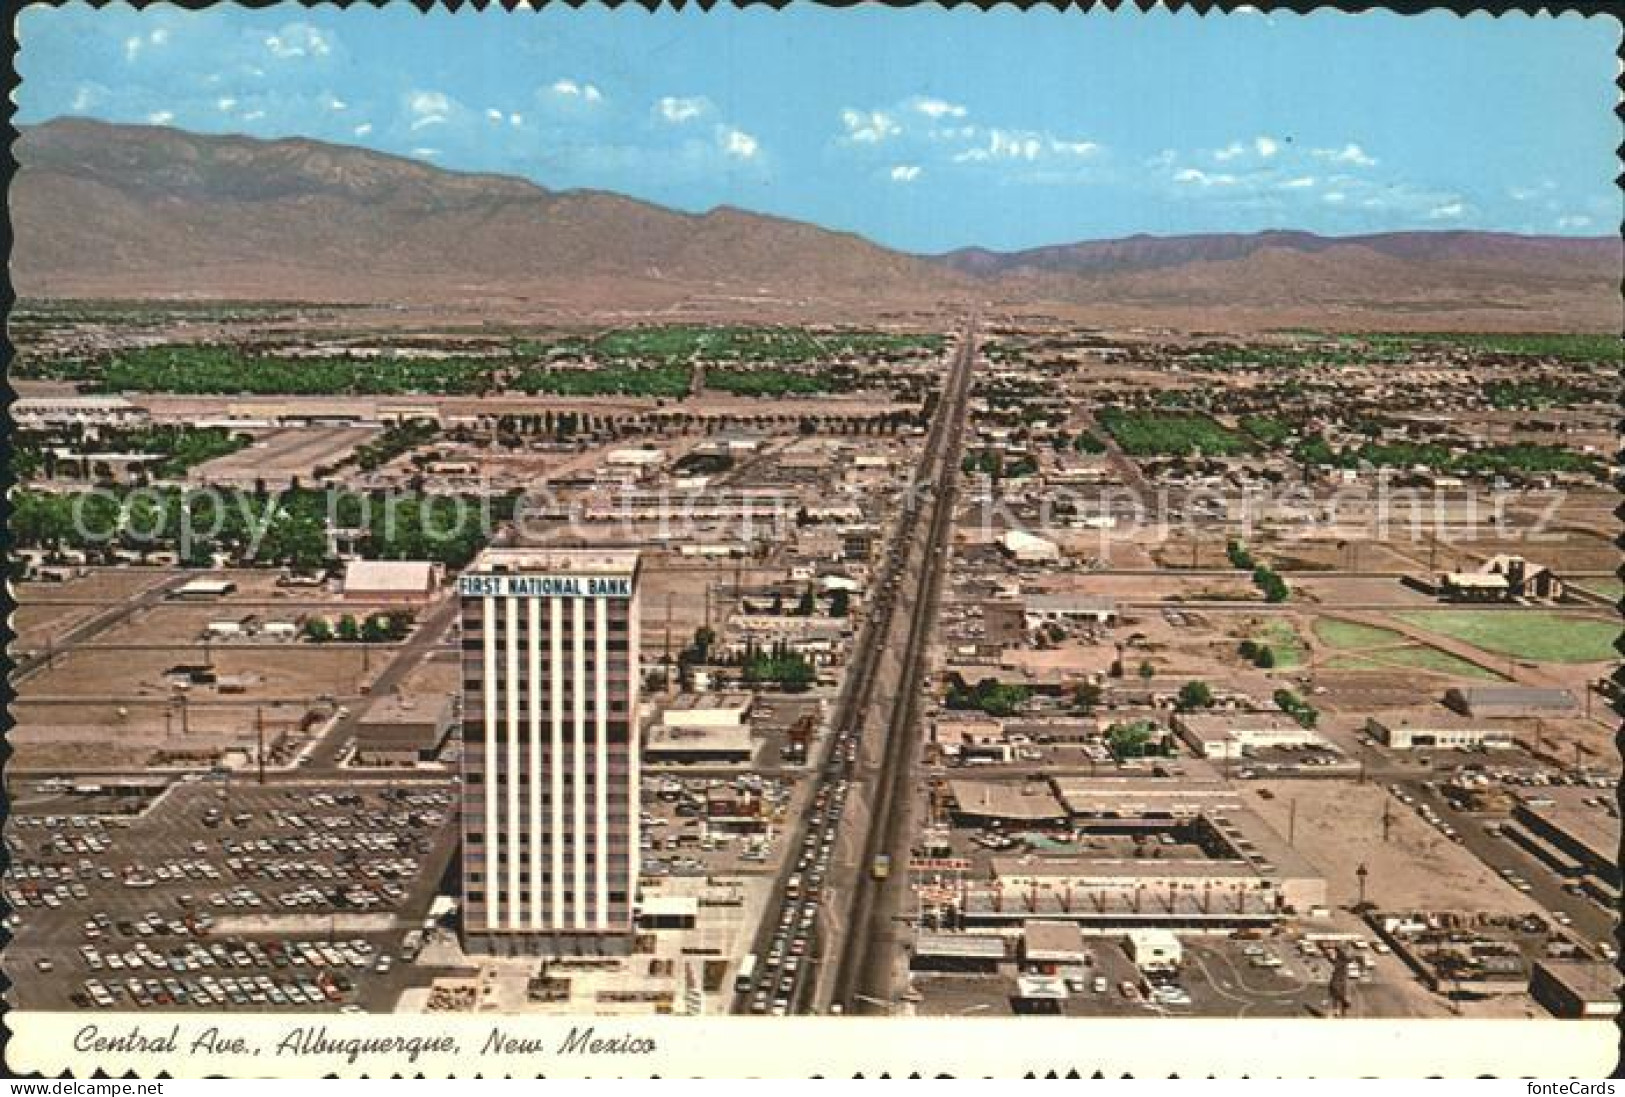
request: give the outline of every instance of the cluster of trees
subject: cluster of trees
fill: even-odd
[[[359,357],[345,356],[285,357],[224,346],[172,345],[121,351],[97,365],[93,388],[102,392],[140,391],[191,394],[239,393],[312,395],[424,393],[447,394],[477,394],[493,388],[495,362],[487,359],[444,357]]]
[[[1036,461],[1029,455],[1023,455],[1007,463],[1002,452],[984,449],[971,453],[967,453],[962,460],[962,471],[966,473],[986,473],[996,480],[1021,478],[1034,475],[1038,470]]]
[[[315,571],[328,563],[327,524],[369,529],[360,548],[371,559],[427,559],[460,569],[481,549],[495,525],[512,517],[515,496],[434,496],[399,493],[375,498],[296,487],[276,493],[178,488],[113,488],[75,493],[48,493],[20,490],[12,498],[11,534],[20,547],[107,553],[116,548],[145,551],[177,550],[189,566],[208,566],[217,552],[238,563],[289,566],[300,571]]]
[[[1224,427],[1207,415],[1201,414],[1106,408],[1096,416],[1102,427],[1115,438],[1124,451],[1135,456],[1179,455],[1186,456],[1200,452],[1210,456],[1231,456],[1250,452],[1253,446],[1247,439]]]
[[[803,692],[816,682],[816,671],[811,662],[801,653],[791,650],[781,641],[764,650],[748,645],[741,661],[741,681],[747,685],[771,684],[787,692]]]
[[[1176,707],[1178,711],[1189,713],[1211,708],[1215,702],[1211,687],[1205,682],[1198,680],[1192,680],[1186,682],[1180,689],[1176,698]]]
[[[985,678],[969,688],[957,675],[950,685],[945,701],[946,707],[955,710],[978,710],[995,717],[1008,717],[1021,710],[1030,698],[1030,690],[1025,686],[1000,684],[995,679]]]
[[[387,613],[376,613],[359,620],[353,615],[345,614],[335,623],[321,617],[311,617],[305,621],[303,631],[305,638],[311,642],[321,644],[335,641],[349,643],[387,643],[400,641],[409,634],[413,621],[412,613],[396,611]]]
[[[1319,711],[1291,690],[1283,688],[1276,691],[1272,698],[1279,709],[1290,716],[1305,728],[1314,728],[1318,721]]]
[[[1242,640],[1239,646],[1239,655],[1260,669],[1273,669],[1276,664],[1276,657],[1272,648],[1266,644],[1261,644],[1251,638]]]
[[[1226,551],[1227,557],[1232,566],[1240,570],[1251,570],[1256,566],[1256,562],[1245,544],[1236,539],[1232,539],[1227,542]]]
[[[1281,576],[1266,565],[1260,564],[1254,567],[1252,574],[1253,582],[1262,592],[1266,601],[1272,603],[1286,602],[1291,593],[1287,583]]]
[[[358,447],[353,455],[358,467],[364,472],[370,472],[386,464],[395,458],[435,439],[439,432],[437,424],[430,420],[421,419],[391,424],[375,439]]]
[[[1165,732],[1158,724],[1149,720],[1137,720],[1126,723],[1113,724],[1106,730],[1106,741],[1114,757],[1119,760],[1152,756],[1164,756],[1171,753],[1171,745]]]
[[[1459,450],[1443,444],[1402,441],[1370,442],[1338,448],[1318,437],[1301,442],[1294,450],[1294,457],[1302,464],[1350,469],[1365,466],[1402,469],[1423,468],[1445,473],[1487,476],[1514,476],[1561,472],[1600,474],[1603,466],[1597,459],[1559,445],[1524,442],[1494,445],[1472,450]]]

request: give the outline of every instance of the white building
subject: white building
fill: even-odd
[[[639,849],[639,756],[636,727],[639,686],[638,554],[634,551],[489,549],[459,579],[464,649],[463,804],[463,876],[465,948],[480,952],[546,954],[626,950],[632,932]]]
[[[1011,529],[999,537],[999,545],[1006,554],[1018,563],[1031,564],[1051,562],[1058,562],[1062,556],[1059,545],[1054,542],[1021,530]]]

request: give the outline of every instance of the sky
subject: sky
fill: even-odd
[[[892,247],[929,254],[972,244],[1003,250],[1117,236],[1294,228],[1336,235],[1404,229],[1470,228],[1544,234],[1599,235],[1618,231],[1622,200],[1612,181],[1621,134],[1612,112],[1619,24],[1609,18],[1240,12],[1230,15],[881,8],[646,12],[638,8],[420,14],[409,6],[308,10],[289,4],[253,11],[225,4],[204,11],[74,5],[26,8],[19,17],[19,123],[75,116],[267,137],[305,136],[407,156],[452,169],[509,172],[553,189],[605,189],[695,212],[726,204],[856,232]]]

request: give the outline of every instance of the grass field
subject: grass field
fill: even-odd
[[[1593,593],[1616,602],[1625,596],[1625,581],[1617,579],[1600,578],[1588,579],[1578,580],[1573,584]]]
[[[1339,650],[1351,650],[1396,645],[1404,642],[1404,635],[1395,631],[1341,620],[1322,618],[1315,621],[1313,627],[1316,636],[1326,645]]]
[[[1276,620],[1264,623],[1252,632],[1250,638],[1259,644],[1269,647],[1274,657],[1276,669],[1292,669],[1303,665],[1309,653],[1302,638],[1291,624],[1285,621]]]
[[[1447,611],[1414,611],[1395,615],[1406,622],[1473,645],[1487,652],[1540,662],[1579,663],[1606,661],[1615,657],[1614,644],[1621,631],[1615,622],[1536,612],[1451,610]]]
[[[1428,671],[1458,677],[1494,681],[1504,681],[1503,676],[1445,652],[1419,645],[1410,645],[1362,654],[1352,654],[1333,657],[1324,664],[1330,669],[1371,670],[1410,669]]]

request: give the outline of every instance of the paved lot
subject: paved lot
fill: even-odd
[[[7,884],[16,935],[4,958],[16,1006],[63,1009],[99,1001],[98,983],[118,1007],[163,1008],[233,1005],[257,1008],[326,1008],[390,1002],[405,983],[427,975],[406,969],[400,958],[403,937],[421,926],[455,848],[450,782],[417,782],[408,788],[321,783],[269,786],[200,781],[177,784],[137,818],[55,814],[55,802],[41,798],[12,819],[6,834],[15,860]]]

